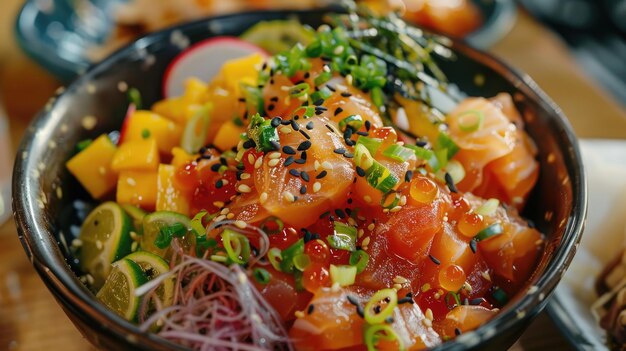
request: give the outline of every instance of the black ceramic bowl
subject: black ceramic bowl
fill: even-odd
[[[89,71],[48,104],[28,130],[19,149],[13,177],[14,209],[20,237],[26,252],[43,280],[70,318],[87,338],[99,348],[114,350],[162,350],[183,349],[151,334],[141,333],[136,326],[122,319],[97,302],[94,296],[78,279],[73,270],[74,262],[67,249],[67,244],[77,235],[81,217],[93,204],[82,188],[68,173],[64,165],[73,154],[76,143],[120,128],[127,104],[127,97],[119,88],[121,82],[139,89],[147,106],[161,98],[161,83],[166,66],[181,50],[172,39],[177,31],[190,39],[191,43],[216,35],[236,35],[262,19],[280,19],[296,15],[302,22],[317,26],[322,22],[322,11],[283,12],[241,14],[204,20],[149,35],[113,55]],[[515,341],[533,317],[540,311],[572,259],[581,234],[586,208],[586,188],[581,160],[575,136],[563,113],[536,85],[529,77],[515,72],[492,57],[454,41],[451,46],[458,59],[439,63],[451,82],[467,95],[492,96],[500,92],[507,92],[514,96],[517,107],[527,121],[527,129],[538,145],[541,174],[524,215],[533,220],[547,238],[547,245],[526,288],[518,293],[496,318],[477,330],[439,346],[438,350],[484,349],[504,350]],[[97,121],[95,127],[86,129],[85,116],[94,116]]]

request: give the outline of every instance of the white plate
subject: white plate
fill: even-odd
[[[597,298],[594,288],[595,280],[604,266],[626,247],[626,140],[582,140],[580,144],[588,183],[588,215],[582,239],[576,255],[556,291],[548,307],[548,311],[555,321],[578,350],[608,350],[604,331],[598,326],[591,313],[591,306]]]

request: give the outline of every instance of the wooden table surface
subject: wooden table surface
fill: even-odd
[[[626,112],[585,75],[572,59],[561,42],[545,29],[522,13],[511,32],[490,50],[514,66],[530,74],[539,84],[561,107],[569,117],[574,128],[580,137],[609,138],[626,138]],[[25,255],[19,242],[13,221],[0,225],[0,350],[52,350],[77,351],[94,350],[73,326],[41,282]],[[45,103],[59,85],[57,81],[27,58],[18,48],[13,38],[12,28],[21,0],[1,0],[0,5],[0,97],[3,101],[10,120],[12,142],[15,148],[31,118]],[[571,348],[544,312],[510,350],[571,350]]]

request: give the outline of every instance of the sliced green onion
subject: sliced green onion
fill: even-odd
[[[357,142],[355,149],[355,156],[354,158],[356,166],[363,168],[364,170],[368,170],[376,162],[371,155],[368,149],[364,144],[360,144]]]
[[[289,89],[289,94],[293,97],[299,97],[308,94],[310,87],[308,83],[301,83],[296,85]]]
[[[264,114],[264,102],[262,90],[257,86],[253,86],[246,84],[241,83],[240,86],[240,91],[242,91],[245,99],[246,104],[246,108],[249,114],[254,115],[255,113]]]
[[[206,230],[204,226],[202,221],[203,219],[208,213],[207,211],[201,211],[195,215],[191,221],[191,227],[195,232],[197,237],[198,236],[202,236],[206,234]]]
[[[376,138],[367,137],[363,136],[359,136],[357,140],[356,145],[362,145],[366,147],[370,154],[371,155],[376,155],[376,154],[382,143],[382,139]]]
[[[155,246],[161,249],[164,249],[170,246],[171,242],[174,237],[180,237],[184,236],[187,232],[187,227],[181,223],[175,223],[168,226],[164,226],[160,228],[159,232],[154,242]]]
[[[141,133],[141,135],[143,139],[147,139],[150,138],[151,134],[150,130],[146,128],[144,128]]]
[[[464,179],[466,174],[463,165],[459,161],[455,160],[449,160],[444,169],[442,169],[436,172],[436,177],[443,182],[445,182],[445,175],[446,173],[450,174],[451,178],[452,178],[453,184],[457,184]]]
[[[357,270],[356,266],[342,265],[336,265],[330,264],[330,277],[333,284],[337,283],[340,287],[350,286],[354,284],[356,278]]]
[[[390,191],[382,196],[381,202],[381,206],[386,209],[390,209],[395,207],[397,206],[399,202],[401,197],[400,194],[394,191]]]
[[[280,265],[282,260],[282,253],[280,249],[274,247],[269,250],[267,254],[268,259],[270,263],[277,271],[281,271]]]
[[[494,215],[500,203],[498,199],[492,198],[483,203],[483,204],[474,211],[477,214],[484,216],[489,216]]]
[[[311,94],[310,95],[311,101],[314,102],[320,99],[325,100],[332,96],[332,91],[325,86],[320,88],[319,89],[319,90]]]
[[[437,139],[437,145],[436,150],[446,150],[446,160],[452,159],[452,158],[460,149],[447,133],[443,132],[440,132]]]
[[[501,306],[505,305],[508,301],[509,300],[508,296],[505,291],[500,288],[497,288],[492,294],[493,298],[499,303],[502,305]]]
[[[460,294],[449,290],[445,297],[445,301],[447,306],[450,308],[454,307],[454,305],[451,305],[450,302],[450,297],[452,297],[456,306],[460,306],[461,305]]]
[[[271,277],[270,273],[266,270],[262,268],[255,268],[253,271],[253,276],[257,282],[264,285],[268,284],[271,278]]]
[[[402,339],[400,337],[390,325],[384,324],[376,324],[367,326],[364,333],[364,341],[368,351],[378,351],[377,345],[380,340],[383,340],[391,342],[397,342],[397,351],[404,351],[405,349]]]
[[[322,47],[321,40],[317,39],[313,41],[306,47],[306,52],[307,56],[313,58],[321,56],[323,48]]]
[[[363,126],[364,122],[361,116],[357,114],[358,115],[351,115],[341,120],[338,125],[341,131],[345,131],[348,126],[352,127],[352,129],[357,130],[358,130]]]
[[[385,106],[384,101],[384,94],[381,87],[376,87],[372,89],[370,93],[372,101],[376,107],[380,110],[381,109]]]
[[[477,241],[481,241],[497,235],[502,234],[504,230],[502,225],[498,222],[497,222],[490,225],[479,232],[473,237]]]
[[[484,121],[484,115],[482,111],[478,110],[469,110],[465,111],[457,116],[458,120],[459,129],[465,132],[473,132],[481,129]]]
[[[248,238],[242,234],[230,229],[226,228],[221,234],[223,244],[229,259],[235,263],[239,264],[243,264],[249,261],[250,255],[250,244]]]
[[[284,225],[283,221],[278,218],[274,216],[270,216],[261,222],[260,226],[259,226],[261,230],[263,230],[266,234],[271,235],[282,233],[283,229],[284,229]]]
[[[311,262],[310,257],[306,254],[299,254],[293,258],[294,267],[298,270],[303,272],[306,268]]]
[[[84,150],[90,146],[93,142],[93,140],[91,139],[87,139],[81,141],[76,144],[77,151],[80,152]]]
[[[384,322],[387,318],[392,316],[394,308],[397,306],[398,299],[396,290],[387,288],[389,289],[382,289],[375,293],[365,306],[364,313],[365,321],[370,324],[379,324]]]
[[[356,267],[357,271],[357,273],[360,273],[364,271],[369,261],[369,257],[368,253],[362,250],[358,250],[353,252],[352,252],[349,259],[349,264]]]
[[[142,108],[142,98],[141,94],[138,89],[134,88],[130,88],[128,91],[127,95],[130,102],[135,105],[136,109],[138,109],[138,110]]]
[[[356,228],[340,222],[334,221],[334,234],[327,236],[327,240],[330,246],[335,249],[350,251],[356,251],[356,244],[357,230]]]
[[[329,81],[332,77],[332,73],[331,72],[323,71],[314,79],[314,83],[316,86],[320,86],[325,83]]]
[[[378,162],[374,161],[373,165],[366,170],[366,179],[369,184],[373,187],[379,190],[384,193],[390,192],[398,182],[398,180],[395,175],[390,172],[389,169],[384,166]]]
[[[396,161],[403,162],[408,160],[415,155],[415,152],[409,148],[404,147],[396,144],[392,144],[384,150],[382,154]]]
[[[304,253],[304,241],[305,240],[301,239],[286,249],[281,252],[280,270],[286,273],[293,273],[295,269],[294,259],[295,257]]]

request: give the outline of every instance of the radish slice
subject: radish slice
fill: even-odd
[[[118,145],[121,145],[123,142],[127,133],[128,124],[131,117],[136,111],[136,107],[134,103],[130,103],[127,110],[122,126],[120,132],[120,136],[118,141]]]
[[[163,87],[163,93],[166,98],[184,95],[185,81],[192,76],[206,82],[210,81],[219,71],[224,63],[230,60],[258,53],[266,57],[269,55],[261,48],[235,37],[215,37],[200,42],[192,46],[176,57],[166,70]]]

